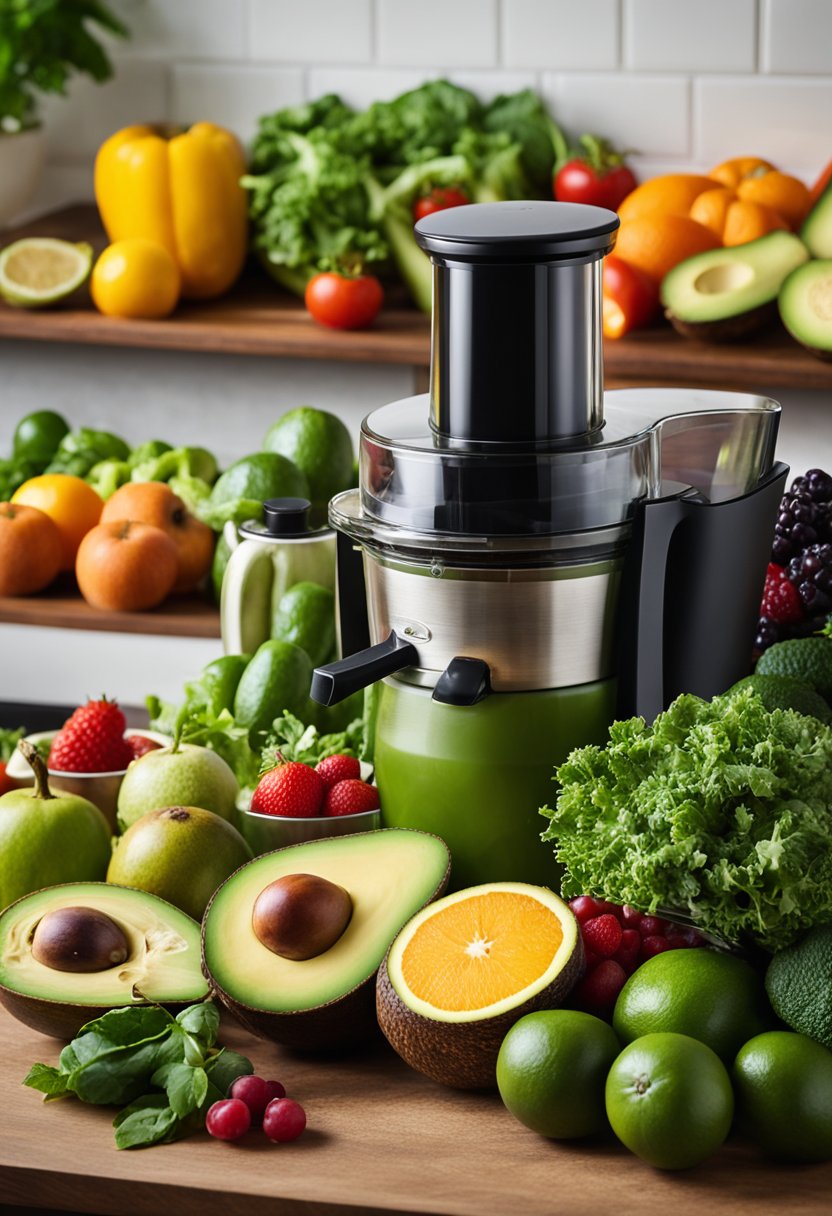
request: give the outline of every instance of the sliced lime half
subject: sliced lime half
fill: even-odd
[[[53,238],[33,238],[17,240],[0,252],[0,293],[9,304],[20,307],[42,307],[56,302],[71,294],[88,278],[92,263],[93,251],[91,245],[81,242],[75,243]]]

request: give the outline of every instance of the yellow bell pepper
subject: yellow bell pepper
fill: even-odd
[[[238,182],[245,171],[245,156],[236,136],[214,124],[203,122],[170,137],[163,131],[146,125],[129,126],[110,137],[100,148],[95,161],[95,195],[103,224],[111,242],[140,237],[159,243],[170,253],[181,270],[183,296],[198,299],[219,296],[233,284],[242,269],[247,249],[247,195]]]

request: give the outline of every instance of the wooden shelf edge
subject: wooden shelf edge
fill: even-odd
[[[94,609],[77,594],[61,594],[14,598],[0,598],[0,625],[7,624],[167,637],[213,639],[220,639],[219,611],[205,600],[190,598],[170,602],[157,609],[145,612],[116,612]]]

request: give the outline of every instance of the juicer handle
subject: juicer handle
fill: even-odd
[[[789,467],[778,462],[749,494],[722,503],[712,503],[690,488],[676,494],[642,503],[634,519],[632,539],[622,581],[618,645],[618,717],[642,716],[650,723],[679,693],[692,693],[706,699],[718,695],[749,672],[754,633],[776,517]]]
[[[340,660],[315,669],[313,673],[310,695],[313,700],[324,705],[336,704],[356,692],[381,679],[415,663],[419,654],[414,646],[392,631],[384,641]]]

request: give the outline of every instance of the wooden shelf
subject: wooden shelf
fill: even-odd
[[[82,1105],[73,1099],[47,1104],[20,1083],[33,1061],[56,1063],[61,1045],[19,1025],[0,1009],[0,1076],[4,1097],[4,1134],[0,1142],[0,1191],[5,1205],[131,1216],[168,1212],[183,1216],[381,1216],[398,1213],[444,1216],[549,1216],[590,1212],[602,1216],[783,1216],[827,1216],[832,1188],[832,1165],[793,1167],[771,1165],[745,1143],[734,1139],[701,1167],[675,1174],[653,1170],[612,1141],[557,1143],[543,1139],[514,1121],[496,1096],[447,1090],[410,1071],[384,1044],[357,1055],[330,1058],[295,1056],[229,1025],[220,1041],[250,1057],[260,1075],[277,1077],[308,1112],[309,1128],[296,1144],[278,1147],[253,1131],[237,1145],[218,1144],[202,1133],[180,1142],[140,1151],[117,1151],[113,1145],[112,1110]]]
[[[429,321],[425,316],[407,307],[385,307],[374,328],[359,332],[337,332],[315,324],[296,299],[269,281],[259,268],[252,266],[237,286],[221,300],[182,304],[171,319],[159,322],[105,318],[88,301],[35,313],[0,304],[0,338],[7,338],[158,349],[407,365],[424,370],[429,364]],[[663,384],[748,390],[803,389],[832,390],[832,363],[814,358],[778,327],[751,342],[719,346],[687,341],[663,325],[605,345],[605,366],[607,386]],[[90,242],[98,251],[106,244],[94,206],[76,205],[53,213],[7,235],[8,242],[25,235],[48,235]]]
[[[0,597],[0,624],[13,624],[134,634],[215,639],[220,637],[219,613],[215,605],[206,599],[193,596],[169,600],[157,609],[145,612],[109,612],[93,608],[84,601],[71,578],[67,577],[37,596],[9,598]]]

